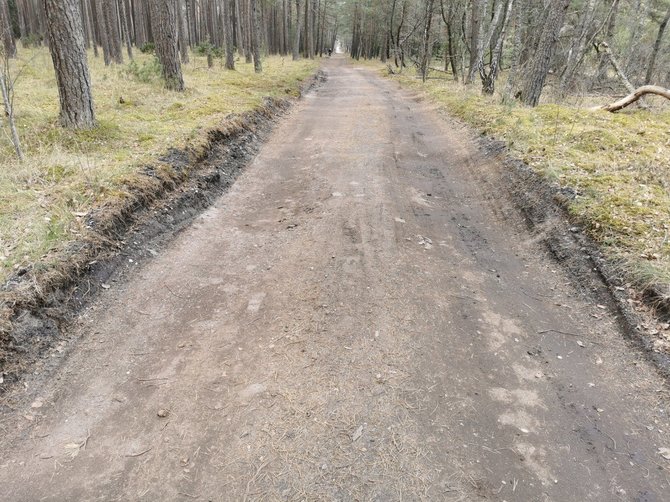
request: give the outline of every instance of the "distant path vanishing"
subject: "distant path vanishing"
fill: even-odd
[[[126,283],[116,283],[82,314],[80,341],[32,402],[0,418],[0,499],[8,501],[159,500],[355,500],[668,501],[670,440],[668,388],[649,363],[624,341],[612,314],[587,298],[525,228],[505,196],[477,182],[496,170],[461,129],[368,70],[355,69],[342,57],[334,57],[324,66],[329,78],[282,122],[232,189]]]

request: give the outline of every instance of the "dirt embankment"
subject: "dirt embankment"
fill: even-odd
[[[575,280],[575,284],[619,314],[618,323],[628,338],[650,358],[665,377],[670,379],[670,351],[667,341],[657,326],[665,324],[670,316],[670,300],[654,288],[644,292],[638,291],[627,282],[625,275],[617,264],[607,259],[600,248],[570,216],[568,206],[576,195],[574,190],[553,184],[511,153],[503,142],[485,135],[478,135],[477,139],[484,156],[495,159],[494,165],[499,165],[499,176],[493,181],[480,176],[480,183],[496,185],[510,195],[513,202],[522,213],[529,228],[545,243],[552,254],[566,269]]]
[[[218,128],[208,131],[207,146],[200,151],[173,148],[127,181],[124,193],[113,201],[94,208],[84,216],[87,232],[79,239],[52,253],[44,263],[20,269],[0,288],[0,395],[27,370],[34,371],[49,364],[48,358],[42,357],[48,349],[58,350],[58,342],[62,340],[67,323],[77,311],[99,293],[143,261],[152,258],[165,243],[206,208],[230,186],[258,149],[280,117],[290,109],[295,101],[291,99],[266,98],[261,106],[247,113],[231,116]],[[301,96],[325,79],[325,74],[320,71],[304,83],[301,90]]]

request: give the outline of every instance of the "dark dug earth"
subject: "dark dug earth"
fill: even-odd
[[[329,81],[309,96],[281,125],[231,190],[126,283],[115,283],[80,317],[79,341],[50,379],[11,399],[15,410],[1,418],[0,496],[5,500],[542,500],[663,501],[670,492],[670,430],[667,384],[644,356],[625,341],[616,317],[549,256],[540,236],[530,234],[497,184],[500,166],[482,157],[466,132],[440,119],[433,111],[365,70],[354,70],[340,57],[326,66]]]

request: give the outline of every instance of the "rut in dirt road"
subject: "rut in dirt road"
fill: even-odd
[[[666,386],[650,365],[626,345],[613,317],[578,290],[524,228],[495,183],[498,167],[480,156],[465,132],[372,73],[350,67],[342,57],[327,63],[328,80],[285,120],[231,190],[128,283],[116,285],[81,317],[81,338],[50,381],[2,420],[1,499],[6,500],[580,500],[668,500],[668,463],[658,451],[670,445]]]

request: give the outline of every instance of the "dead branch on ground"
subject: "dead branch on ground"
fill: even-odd
[[[624,108],[638,101],[639,99],[648,94],[658,95],[670,100],[670,89],[666,89],[662,87],[653,85],[646,85],[635,89],[632,93],[617,101],[611,104],[597,107],[593,110],[603,110],[611,112],[615,112]]]

